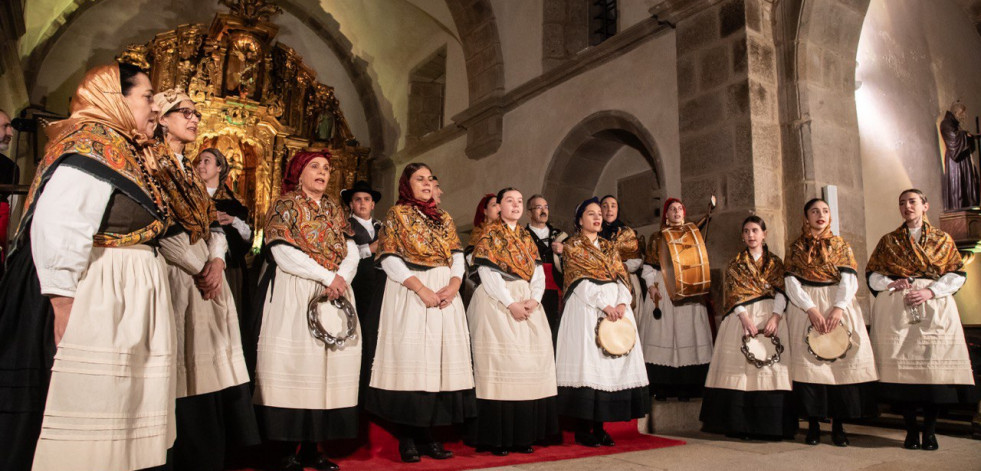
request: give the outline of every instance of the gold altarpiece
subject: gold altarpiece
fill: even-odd
[[[316,81],[316,74],[292,48],[273,41],[279,28],[268,21],[270,16],[280,12],[279,8],[262,0],[220,0],[231,12],[217,14],[211,25],[189,24],[158,34],[149,43],[130,46],[118,59],[149,68],[154,89],[159,91],[176,87],[186,90],[202,114],[197,141],[186,149],[185,155],[196,156],[199,149],[216,147],[227,157],[232,169],[227,182],[249,207],[254,227],[261,228],[270,203],[279,193],[286,162],[298,151],[304,149],[327,149],[332,155],[332,171],[327,192],[334,196],[359,179],[368,179],[369,149],[361,146],[350,131],[332,87]]]

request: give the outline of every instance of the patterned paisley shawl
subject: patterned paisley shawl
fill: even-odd
[[[406,204],[397,204],[388,210],[381,233],[378,238],[379,247],[377,256],[379,261],[388,256],[399,257],[411,267],[417,267],[425,269],[451,265],[453,252],[462,252],[461,244],[453,221],[449,214],[439,208],[439,220],[430,218],[416,207]]]
[[[623,225],[610,240],[615,246],[622,261],[639,258],[643,258],[643,251],[644,244],[643,237],[638,235],[632,228]]]
[[[873,252],[866,268],[866,275],[876,272],[894,279],[913,277],[935,280],[950,272],[964,274],[964,263],[951,236],[945,232],[924,221],[919,240],[914,242],[909,230],[905,224],[882,237]]]
[[[725,273],[724,292],[724,307],[727,316],[737,306],[749,304],[760,299],[773,298],[777,292],[784,293],[784,267],[780,257],[772,254],[764,244],[763,253],[759,260],[754,260],[748,249],[742,250],[729,264]]]
[[[530,281],[537,265],[541,263],[537,246],[526,229],[520,226],[511,229],[501,219],[484,224],[485,230],[482,237],[476,242],[473,254],[474,266],[486,266],[509,275],[513,275],[526,281]]]
[[[819,235],[813,235],[805,218],[801,236],[791,246],[789,256],[785,264],[786,274],[797,278],[802,281],[817,284],[836,284],[840,281],[842,272],[857,273],[857,263],[850,245],[841,237],[833,234],[830,229],[830,223]]]
[[[192,245],[202,239],[207,240],[210,236],[210,227],[216,223],[217,217],[214,204],[203,182],[191,166],[187,158],[182,161],[172,152],[168,145],[158,142],[153,149],[158,161],[157,179],[165,191],[174,222],[178,224],[187,231]]]
[[[346,237],[353,237],[353,233],[339,205],[325,195],[321,199],[319,203],[309,197],[299,188],[280,196],[273,204],[267,216],[264,229],[266,246],[281,243],[285,243],[302,251],[326,269],[336,271],[347,254]]]
[[[154,221],[146,227],[129,234],[97,233],[93,240],[94,245],[100,247],[117,247],[141,244],[151,241],[163,232],[166,226],[168,210],[164,194],[154,178],[150,176],[144,154],[129,140],[113,128],[97,123],[87,122],[79,125],[73,130],[64,133],[47,147],[44,158],[40,162],[25,201],[26,212],[21,224],[19,234],[26,234],[25,227],[29,227],[37,198],[58,165],[66,165],[80,169],[108,181],[117,189],[141,205],[154,217]]]
[[[586,280],[601,284],[610,283],[620,281],[626,286],[630,286],[625,269],[614,244],[601,237],[597,237],[599,247],[595,246],[587,237],[580,232],[566,240],[564,244],[562,258],[564,271],[564,297],[567,298],[578,283]]]

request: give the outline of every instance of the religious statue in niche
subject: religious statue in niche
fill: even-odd
[[[259,74],[259,66],[263,62],[259,60],[261,46],[249,35],[238,35],[232,39],[232,46],[229,52],[226,74],[226,89],[231,92],[237,92],[242,99],[252,97],[257,89]]]
[[[961,128],[967,116],[967,107],[962,103],[958,101],[953,103],[941,122],[940,131],[944,144],[945,177],[943,182],[944,204],[945,209],[949,211],[978,207],[981,199],[981,183],[978,170],[972,159],[972,155],[975,149],[975,140],[977,136]]]

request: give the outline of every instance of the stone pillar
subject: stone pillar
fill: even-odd
[[[743,246],[740,235],[740,224],[749,214],[758,214],[767,222],[771,249],[782,255],[786,230],[783,218],[781,143],[777,101],[777,80],[774,41],[769,19],[770,2],[763,0],[691,1],[666,0],[651,8],[651,14],[676,26],[682,197],[693,221],[705,213],[710,195],[716,195],[719,201],[710,226],[707,243],[712,267],[713,289],[717,315],[723,315],[721,301],[722,273],[727,263]]]

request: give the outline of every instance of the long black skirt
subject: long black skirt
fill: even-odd
[[[561,316],[559,291],[555,290],[545,290],[541,300],[541,304],[546,315],[550,328],[552,336],[552,342],[553,346],[557,345],[558,334]]]
[[[35,450],[41,427],[55,349],[53,334],[53,311],[49,300],[41,294],[28,236],[23,238],[27,242],[11,254],[7,261],[6,272],[0,283],[0,445],[0,469],[7,471],[31,470]]]
[[[793,382],[792,387],[795,399],[798,416],[802,418],[826,418],[846,420],[873,418],[879,415],[875,391],[875,383],[871,382],[841,385],[831,385],[797,382]]]
[[[641,418],[650,412],[650,394],[647,387],[641,387],[612,392],[598,390],[586,387],[558,387],[558,402],[560,415],[589,421],[602,422],[628,421],[635,418]]]
[[[318,442],[322,441],[355,438],[358,434],[359,420],[357,407],[324,410],[298,409],[293,409],[256,405],[256,413],[264,438],[269,440],[295,442],[309,441]]]
[[[770,439],[793,438],[799,424],[794,408],[793,397],[790,391],[746,391],[712,388],[705,388],[699,420],[703,422],[703,432],[731,435],[745,435]]]
[[[903,405],[901,404],[920,405],[930,404],[938,405],[976,404],[979,399],[978,389],[973,385],[943,385],[921,384],[877,383],[877,391],[879,401],[889,404]]]
[[[428,392],[420,391],[393,391],[369,387],[366,393],[365,409],[380,418],[396,424],[420,427],[428,427],[461,424],[477,415],[477,404],[475,390],[471,389],[456,391]]]
[[[709,364],[693,365],[681,367],[672,367],[646,363],[647,372],[650,385],[650,392],[659,398],[678,397],[698,397],[702,395],[709,367]]]
[[[184,470],[219,471],[224,469],[224,459],[229,448],[252,446],[261,442],[248,383],[210,393],[180,398],[176,402],[177,437],[173,448],[172,457],[175,469]]]
[[[469,442],[478,447],[525,447],[559,434],[557,397],[553,396],[535,400],[517,401],[477,400],[477,417],[469,425]]]

